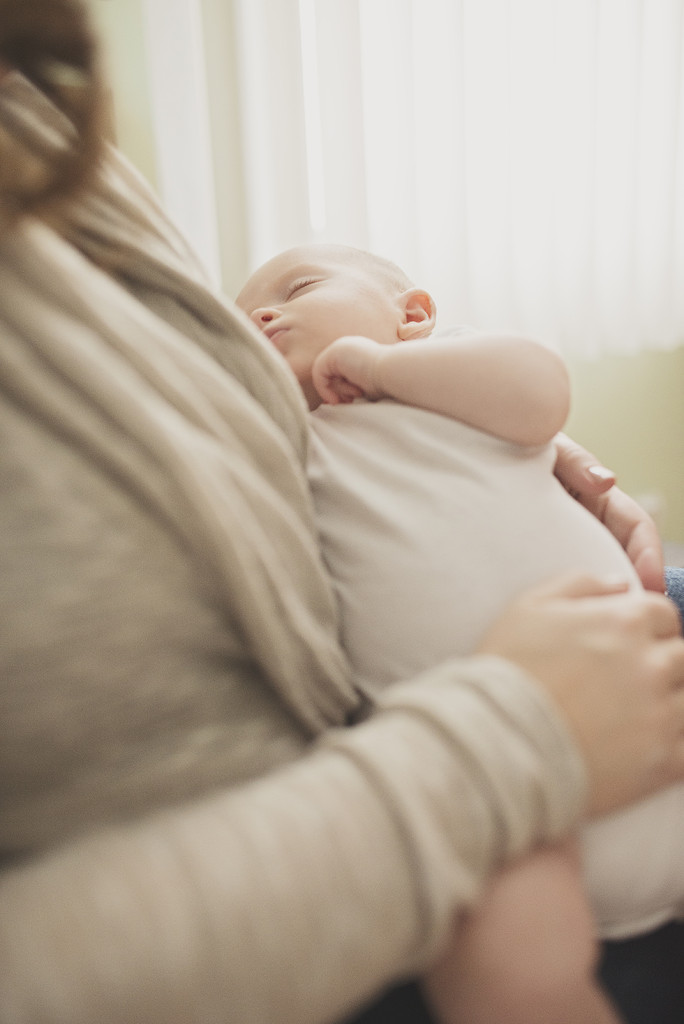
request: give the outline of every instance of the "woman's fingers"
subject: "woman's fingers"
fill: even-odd
[[[610,530],[626,551],[635,568],[644,587],[662,593],[664,589],[664,568],[662,546],[656,525],[652,519],[637,502],[614,485],[615,477],[613,473],[600,465],[594,456],[564,434],[559,434],[556,438],[557,459],[555,469],[556,474],[563,486]]]
[[[527,592],[529,598],[544,600],[550,599],[592,597],[628,592],[630,586],[629,581],[619,576],[601,577],[586,573],[566,573],[538,585]]]
[[[647,592],[644,597],[650,610],[654,636],[661,638],[676,637],[681,637],[681,622],[678,610],[675,604],[666,597],[653,593]],[[648,600],[652,597],[656,600]]]
[[[479,648],[484,653],[494,653],[513,661],[539,681],[559,707],[585,756],[591,789],[590,810],[601,814],[645,795],[684,776],[684,648],[676,607],[662,595],[633,590],[625,593],[623,582],[576,576],[552,582],[523,594],[490,630]]]
[[[621,594],[625,594],[624,615],[634,617],[630,621],[631,627],[650,627],[653,636],[663,638],[680,635],[682,631],[681,621],[676,604],[656,591],[635,592],[631,590],[629,581],[620,577],[599,577],[588,574],[578,574],[572,573],[546,582],[528,592],[528,596],[533,600],[596,598]]]
[[[616,479],[614,473],[605,467],[589,452],[563,433],[559,433],[555,439],[557,454],[555,472],[561,482],[573,496],[584,497],[601,494],[611,488]]]

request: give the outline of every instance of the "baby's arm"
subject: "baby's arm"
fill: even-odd
[[[525,336],[469,333],[382,345],[364,337],[345,337],[338,339],[318,356],[312,371],[314,385],[325,402],[336,404],[364,396],[369,399],[389,398],[440,413],[520,445],[546,443],[562,428],[569,410],[569,379],[564,362],[555,352]]]
[[[593,919],[583,888],[577,850],[571,845],[543,848],[505,869],[492,881],[479,907],[458,922],[451,946],[424,981],[426,996],[440,1024],[529,1024],[619,1024],[620,1018],[595,978],[598,947]]]

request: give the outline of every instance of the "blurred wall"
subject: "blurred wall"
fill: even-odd
[[[658,519],[662,534],[668,540],[684,544],[684,346],[670,352],[647,352],[637,356],[603,357],[595,361],[570,363],[574,400],[566,432],[589,448],[617,473],[620,485],[634,497],[662,500],[662,508]]]
[[[105,69],[111,87],[115,135],[117,143],[152,184],[156,185],[156,164],[152,128],[152,120],[145,54],[142,0],[87,0],[103,43]]]

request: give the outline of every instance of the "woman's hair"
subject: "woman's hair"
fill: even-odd
[[[88,179],[97,165],[102,136],[102,90],[96,44],[82,0],[0,0],[0,204],[4,215],[51,212],[64,201],[73,197]],[[19,71],[49,99],[68,120],[75,130],[67,133],[68,145],[47,147],[39,153],[28,147],[21,133],[21,112],[15,100],[2,103],[3,78],[13,70]]]

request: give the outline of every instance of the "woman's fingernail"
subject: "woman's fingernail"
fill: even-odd
[[[588,468],[587,472],[596,479],[601,481],[612,480],[615,478],[614,472],[600,465],[596,465]]]

